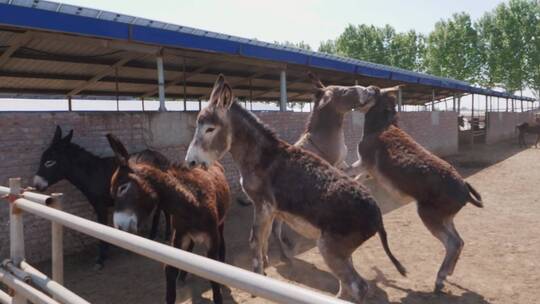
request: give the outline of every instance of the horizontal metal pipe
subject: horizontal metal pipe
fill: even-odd
[[[8,286],[27,299],[31,302],[35,304],[59,304],[58,302],[52,299],[42,292],[27,284],[6,271],[6,270],[0,268],[0,281]]]
[[[8,295],[8,294],[1,290],[0,291],[0,303],[5,304],[12,304],[12,297]]]
[[[26,191],[22,193],[22,197],[35,202],[48,205],[52,202],[52,197],[48,195],[33,192],[27,191]],[[0,186],[0,195],[5,195],[10,193],[10,188],[8,187]]]
[[[31,283],[31,276],[19,268],[15,266],[11,260],[6,260],[2,263],[2,267],[21,280],[26,283]]]
[[[52,280],[44,274],[39,271],[23,260],[21,263],[21,269],[30,275],[33,283],[51,295],[57,300],[63,303],[69,304],[74,303],[79,304],[88,304],[90,303],[66,288],[57,282]]]
[[[15,201],[16,207],[33,214],[58,223],[64,226],[131,251],[147,257],[184,270],[195,275],[229,286],[244,290],[254,295],[280,303],[301,303],[310,304],[314,303],[331,304],[350,303],[323,294],[276,280],[236,267],[181,250],[103,225],[21,198]]]
[[[37,203],[49,205],[52,201],[53,199],[51,196],[33,192],[25,191],[24,193],[23,191],[22,197],[34,202],[38,202]]]
[[[10,188],[8,187],[0,186],[0,196],[2,196],[10,193]]]

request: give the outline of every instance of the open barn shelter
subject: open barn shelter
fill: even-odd
[[[65,99],[66,111],[0,112],[0,127],[3,136],[0,148],[0,184],[6,185],[8,177],[22,177],[23,186],[30,185],[42,152],[49,144],[57,124],[65,131],[74,130],[73,141],[96,156],[108,156],[112,154],[104,135],[110,132],[116,134],[132,152],[149,147],[158,150],[173,160],[182,160],[194,130],[195,113],[188,111],[187,102],[199,101],[199,107],[206,100],[217,75],[223,73],[231,85],[238,100],[247,107],[256,102],[273,102],[279,111],[257,112],[258,116],[286,141],[294,142],[302,132],[309,113],[291,111],[291,103],[311,104],[312,86],[306,74],[309,70],[317,74],[325,84],[394,86],[403,84],[399,96],[400,126],[422,145],[441,156],[457,154],[460,136],[468,143],[482,141],[492,143],[513,137],[515,124],[532,120],[536,104],[534,99],[477,87],[461,81],[433,76],[392,67],[213,32],[105,11],[39,0],[0,0],[0,98],[20,100]],[[25,230],[27,257],[31,262],[50,259],[50,231],[44,228],[45,220],[26,215],[27,226]],[[65,210],[75,215],[95,219],[87,201],[78,190],[64,181],[50,188],[50,192],[64,192]],[[127,100],[141,104],[142,111],[73,111],[72,100],[117,100]],[[356,146],[363,136],[363,114],[353,111],[345,120],[344,127],[349,163],[356,159]],[[87,236],[67,231],[64,240],[66,254],[80,251],[95,245],[95,241]],[[235,253],[244,250],[248,229],[239,224],[230,229],[234,238],[228,242],[228,249]],[[472,98],[471,129],[462,131],[457,127],[461,99]],[[228,155],[223,161],[232,189],[237,193],[239,173]],[[0,228],[0,256],[7,256],[9,251],[8,226],[3,224]],[[247,210],[234,205],[229,220],[235,223],[248,217]],[[182,111],[167,110],[166,101],[177,101]],[[159,103],[159,111],[149,111],[144,105],[150,100]],[[0,222],[8,222],[7,208],[0,208]],[[482,125],[474,119],[480,116],[486,117]]]

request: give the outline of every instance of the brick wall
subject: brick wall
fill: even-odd
[[[0,113],[0,129],[3,137],[0,146],[0,185],[7,185],[9,177],[23,177],[23,186],[30,185],[33,176],[37,169],[42,151],[49,145],[56,125],[60,125],[65,132],[74,128],[73,142],[100,156],[108,156],[113,155],[104,135],[109,132],[116,134],[126,145],[129,151],[137,151],[149,147],[159,150],[172,160],[183,159],[194,129],[195,113],[172,112],[166,113],[62,112],[58,113]],[[444,154],[451,154],[457,151],[456,113],[444,112],[435,115],[428,112],[401,113],[401,126],[422,144],[436,152]],[[48,222],[30,215],[25,215],[25,237],[27,258],[32,261],[47,260],[50,256],[50,226]],[[279,136],[290,142],[294,142],[303,130],[309,113],[298,113],[260,112],[256,114],[267,124],[274,128]],[[47,192],[63,192],[65,197],[64,209],[68,212],[94,220],[95,216],[89,204],[81,193],[67,182],[63,181],[51,187]],[[344,124],[346,141],[349,151],[347,161],[352,162],[356,160],[356,147],[362,135],[363,115],[358,112],[347,116]],[[95,245],[95,241],[88,237],[66,229],[65,242],[66,255]],[[9,225],[7,204],[0,208],[0,257],[6,257],[9,252]],[[239,175],[229,154],[222,161],[234,192],[239,190]],[[234,203],[231,216],[234,216],[236,205]]]
[[[533,113],[531,112],[516,113],[510,112],[488,112],[487,115],[488,125],[486,137],[486,143],[491,144],[503,140],[514,138],[517,136],[515,128],[517,124],[524,122],[534,123]]]

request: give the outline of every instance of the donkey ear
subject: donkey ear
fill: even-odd
[[[52,144],[56,144],[57,143],[61,140],[62,136],[62,131],[60,126],[58,125],[57,124],[55,131],[55,133],[52,140]]]
[[[62,139],[62,143],[65,144],[69,144],[71,142],[73,134],[73,130],[69,130],[71,131]]]
[[[219,100],[219,104],[225,108],[228,109],[230,108],[233,102],[233,94],[232,89],[228,83],[225,83]]]
[[[318,76],[310,71],[308,71],[307,74],[311,81],[313,85],[316,90],[324,89],[325,87]]]
[[[219,74],[218,77],[215,82],[211,93],[210,95],[209,102],[214,104],[218,102],[222,91],[225,83],[225,80],[223,74]]]
[[[116,160],[118,161],[119,165],[123,166],[127,166],[129,155],[126,149],[119,139],[115,136],[110,133],[109,132],[106,136],[109,143],[115,155]]]

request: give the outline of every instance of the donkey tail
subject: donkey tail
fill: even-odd
[[[466,184],[466,185],[469,191],[468,196],[469,202],[470,202],[477,207],[482,208],[484,207],[481,196],[467,181]]]
[[[386,231],[383,224],[382,217],[381,215],[381,218],[380,227],[378,232],[384,249],[387,255],[390,259],[398,271],[401,275],[406,277],[407,276],[407,272],[404,266],[395,258],[390,249],[388,244]]]

